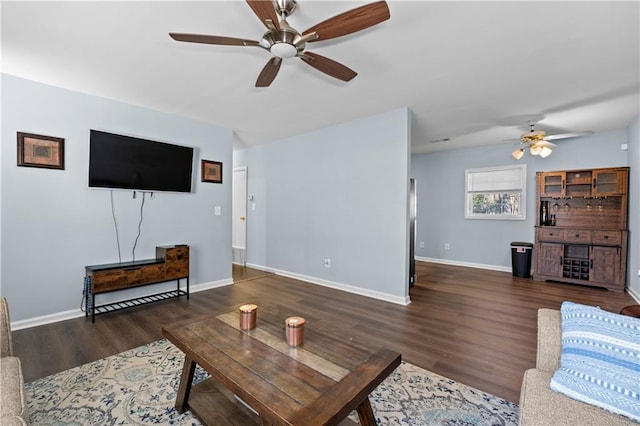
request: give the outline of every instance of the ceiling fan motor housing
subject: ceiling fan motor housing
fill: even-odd
[[[522,141],[528,143],[534,143],[543,140],[546,135],[547,134],[543,131],[532,131],[529,133],[523,134],[521,138]]]
[[[306,43],[300,43],[297,47],[295,43],[300,36],[298,32],[289,27],[283,25],[281,20],[281,29],[274,31],[267,31],[259,42],[260,46],[268,50],[276,56],[283,58],[293,57],[303,52],[304,48],[306,47]]]

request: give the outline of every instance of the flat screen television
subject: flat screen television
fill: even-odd
[[[89,187],[122,189],[150,191],[191,192],[192,180],[193,148],[161,142],[110,133],[91,129],[90,134],[89,165]]]

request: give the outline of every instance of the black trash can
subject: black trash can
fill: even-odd
[[[513,277],[530,278],[531,276],[531,268],[533,244],[525,242],[511,242],[512,272]]]

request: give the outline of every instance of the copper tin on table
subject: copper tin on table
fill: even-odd
[[[240,315],[240,329],[245,330],[251,330],[256,327],[257,315],[257,305],[253,304],[246,304],[239,307]]]
[[[286,341],[288,345],[293,347],[303,345],[303,336],[305,319],[301,317],[290,317],[285,320],[285,329]]]

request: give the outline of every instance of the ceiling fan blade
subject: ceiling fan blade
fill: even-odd
[[[267,22],[269,19],[278,30],[280,29],[279,18],[272,1],[256,0],[246,0],[248,4],[263,24],[269,29],[271,29]]]
[[[259,46],[259,42],[257,41],[237,38],[220,36],[197,34],[175,33],[169,33],[170,37],[177,41],[185,42],[209,44],[220,45],[250,46]]]
[[[349,68],[337,62],[323,56],[310,52],[305,52],[299,57],[305,62],[320,71],[335,78],[345,81],[349,81],[355,77],[357,73]]]
[[[553,140],[570,138],[584,136],[593,134],[593,131],[589,131],[585,132],[579,132],[560,134],[553,135],[549,135],[544,138],[546,140]]]
[[[362,6],[332,17],[308,29],[301,34],[305,35],[314,32],[318,33],[318,38],[308,41],[311,42],[326,40],[342,36],[362,30],[375,25],[390,18],[390,13],[386,1],[379,1]]]
[[[275,57],[275,56],[270,59],[262,70],[256,82],[255,87],[268,87],[272,83],[279,71],[282,61],[281,57]]]

